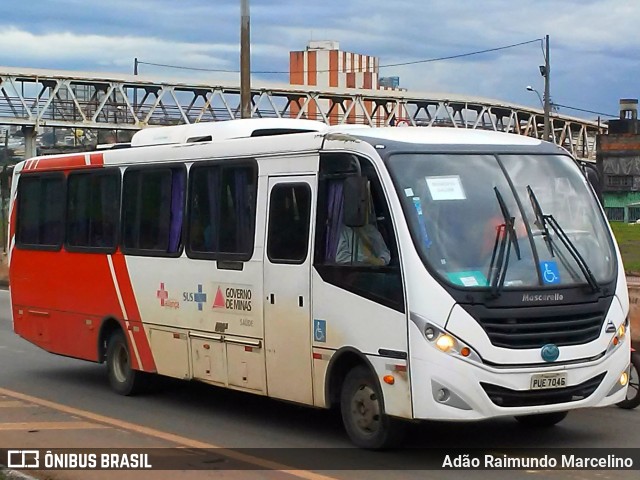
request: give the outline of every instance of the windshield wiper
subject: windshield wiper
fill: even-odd
[[[493,248],[492,255],[487,276],[491,290],[492,297],[498,297],[499,293],[503,286],[508,266],[511,243],[509,242],[505,224],[501,224],[497,229],[496,237]]]
[[[515,217],[511,216],[507,206],[502,196],[497,187],[494,188],[505,224],[506,230],[510,238],[519,261],[521,258],[520,250],[516,232],[514,227],[515,223]]]
[[[494,186],[494,190],[500,207],[504,222],[498,227],[491,258],[488,275],[489,280],[489,284],[492,288],[492,296],[497,297],[502,289],[506,278],[511,248],[512,245],[519,261],[521,257],[519,245],[514,227],[515,221],[515,217],[511,216],[507,206],[498,188]]]
[[[599,291],[600,288],[595,277],[591,271],[586,261],[557,221],[552,214],[545,215],[540,206],[536,196],[530,186],[526,186],[536,217],[536,222],[542,223],[538,228],[542,228],[545,239],[551,254],[553,257],[552,239],[549,234],[547,226],[551,227],[562,243],[573,258],[578,266],[587,282],[593,291]]]
[[[553,258],[555,255],[553,249],[552,239],[549,233],[545,219],[541,208],[536,196],[530,186],[527,186],[527,190],[530,202],[532,206],[536,220],[534,223],[542,232],[543,238],[548,248],[550,254]]]

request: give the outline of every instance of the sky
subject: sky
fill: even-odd
[[[617,116],[620,98],[640,98],[640,3],[636,0],[335,0],[312,1],[294,0],[250,0],[251,26],[251,70],[288,72],[290,50],[304,50],[309,40],[339,40],[341,50],[377,56],[381,66],[457,55],[550,37],[550,97],[560,113],[593,119],[598,115],[567,108],[572,107]],[[0,0],[0,66],[120,73],[133,73],[134,57],[142,62],[231,71],[227,72],[200,72],[140,64],[139,73],[165,80],[177,78],[211,81],[239,81],[239,71],[240,0]],[[538,67],[545,62],[541,41],[517,47],[455,59],[381,68],[380,76],[399,76],[401,86],[415,92],[446,93],[491,98],[533,107],[541,106],[537,94],[526,89],[530,85],[542,95],[545,86]],[[288,74],[254,74],[251,80],[288,83]]]

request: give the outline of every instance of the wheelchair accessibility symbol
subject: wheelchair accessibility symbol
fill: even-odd
[[[319,342],[326,343],[326,321],[322,320],[314,319],[314,324],[313,328],[314,334],[314,341]]]
[[[557,264],[555,261],[544,261],[540,263],[540,270],[542,274],[543,282],[546,284],[557,284],[561,281],[559,272]]]

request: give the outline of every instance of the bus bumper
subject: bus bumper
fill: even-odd
[[[459,420],[478,420],[502,416],[511,416],[544,413],[589,407],[600,407],[614,404],[624,399],[627,388],[619,383],[622,373],[629,370],[630,358],[630,340],[628,335],[614,351],[595,361],[571,365],[552,365],[539,368],[527,368],[499,369],[469,362],[453,356],[433,351],[430,359],[411,358],[411,365],[413,410],[414,419]],[[540,373],[566,373],[567,380],[565,388],[542,390],[531,390],[532,376]]]

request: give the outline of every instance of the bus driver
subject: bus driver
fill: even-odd
[[[364,226],[354,228],[343,226],[336,255],[336,262],[343,264],[355,263],[372,265],[377,266],[384,266],[389,264],[390,260],[390,253],[381,234],[373,224],[369,223]],[[357,241],[353,242],[355,236]]]

